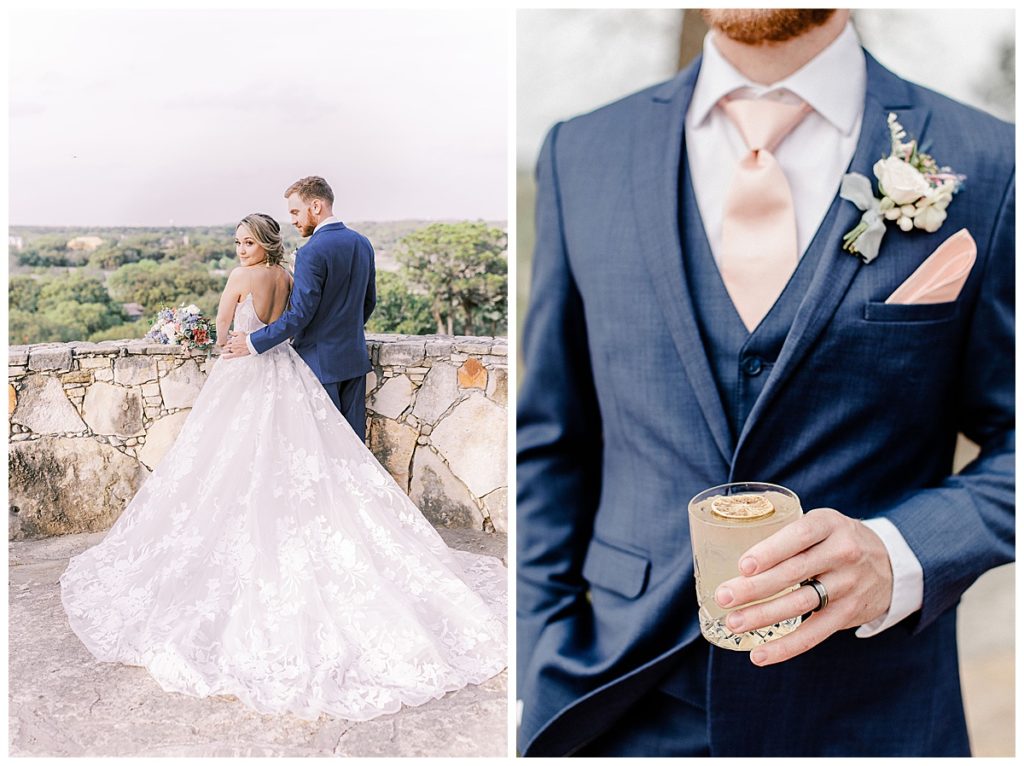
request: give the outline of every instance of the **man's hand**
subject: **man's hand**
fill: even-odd
[[[250,354],[246,341],[247,333],[234,331],[230,333],[230,338],[225,347],[225,351],[220,357],[224,359],[239,358]]]
[[[864,524],[829,508],[815,509],[752,547],[740,557],[739,570],[744,575],[724,582],[716,591],[715,600],[725,608],[768,598],[790,586],[810,578],[817,578],[828,591],[828,605],[804,621],[796,631],[758,647],[751,652],[751,661],[757,665],[770,665],[787,660],[810,649],[838,630],[860,626],[886,614],[891,602],[893,579],[888,553],[880,538]],[[726,619],[726,624],[734,633],[762,628],[809,612],[818,606],[819,598],[813,587],[804,586],[777,599],[733,611]]]

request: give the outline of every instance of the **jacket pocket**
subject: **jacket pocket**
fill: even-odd
[[[589,545],[582,571],[583,577],[592,585],[618,594],[629,599],[637,598],[646,588],[651,563],[645,556],[619,548],[594,538]]]
[[[958,301],[926,304],[890,304],[882,302],[870,301],[865,304],[863,316],[864,320],[874,322],[900,323],[905,322],[938,322],[954,318],[958,311]]]

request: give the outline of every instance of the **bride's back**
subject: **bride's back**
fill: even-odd
[[[265,324],[272,324],[287,310],[292,283],[292,278],[285,268],[279,265],[268,267],[259,264],[258,266],[245,267],[249,281],[249,290],[252,294],[253,308],[259,320]],[[239,303],[245,299],[244,293]]]

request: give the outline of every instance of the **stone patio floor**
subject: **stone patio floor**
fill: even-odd
[[[308,722],[292,716],[262,715],[227,697],[195,698],[163,691],[143,668],[97,662],[71,631],[61,606],[58,579],[70,557],[101,540],[104,532],[10,543],[9,596],[9,754],[15,756],[505,756],[507,752],[507,671],[479,686],[470,686],[421,706],[360,723],[326,718]],[[440,530],[449,546],[498,556],[507,562],[505,536],[465,530]]]

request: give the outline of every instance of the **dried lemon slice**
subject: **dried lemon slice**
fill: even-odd
[[[753,494],[717,496],[711,500],[711,510],[715,515],[725,518],[739,520],[752,520],[767,517],[775,512],[775,508],[769,499],[763,495]]]

